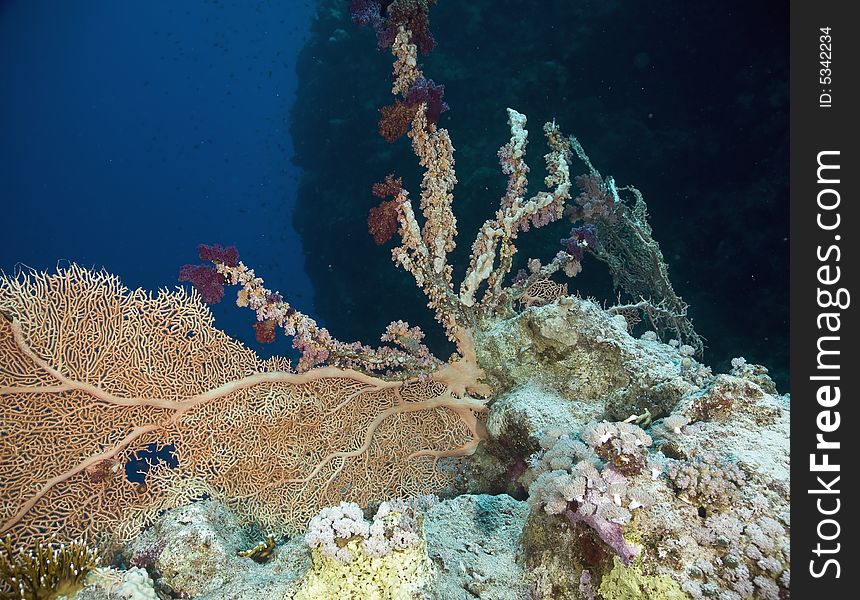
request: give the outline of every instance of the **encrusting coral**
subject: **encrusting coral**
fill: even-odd
[[[425,512],[437,501],[432,496],[382,502],[370,522],[366,521],[360,507],[354,503],[342,502],[339,506],[327,507],[311,520],[304,540],[312,551],[313,567],[308,573],[293,600],[300,600],[326,597],[361,600],[367,598],[391,599],[408,598],[430,579],[432,567],[426,553],[422,524]]]
[[[517,234],[560,218],[569,195],[571,146],[553,122],[543,127],[548,142],[546,190],[526,199],[526,117],[509,108],[510,140],[498,154],[509,184],[495,217],[486,221],[473,241],[471,261],[457,292],[446,256],[454,247],[456,221],[451,207],[456,176],[449,132],[435,125],[434,90],[417,63],[418,45],[430,49],[423,32],[412,33],[404,25],[426,22],[426,5],[419,2],[388,2],[382,20],[370,19],[395,56],[393,92],[417,104],[408,133],[423,170],[420,203],[424,223],[420,225],[407,192],[392,179],[388,181],[401,242],[392,252],[393,260],[413,275],[459,353],[448,363],[435,359],[421,342],[422,331],[394,321],[381,338],[392,345],[376,348],[340,342],[273,291],[227,247],[200,246],[200,257],[215,266],[186,265],[179,278],[194,283],[204,302],[221,301],[225,284],[240,285],[236,303],[256,310],[258,339],[271,340],[276,326],[283,328],[303,355],[295,374],[286,360],[264,361],[212,327],[211,316],[194,295],[163,291],[156,296],[124,289],[116,278],[73,266],[54,275],[33,273],[0,280],[0,350],[4,366],[0,374],[0,421],[28,451],[25,458],[5,447],[0,468],[10,484],[3,487],[0,529],[24,541],[58,529],[68,536],[104,534],[125,539],[160,510],[185,503],[204,493],[222,499],[247,519],[258,519],[277,532],[294,528],[322,505],[345,499],[365,501],[373,497],[436,491],[449,479],[434,467],[438,458],[471,454],[484,435],[480,418],[489,390],[477,361],[474,334],[507,303],[576,258],[563,251],[511,293],[503,283],[512,266]],[[152,464],[144,485],[130,483],[123,471],[141,450],[152,447],[173,453],[179,467]],[[373,2],[358,3],[353,10],[373,10]],[[399,377],[383,381],[367,373]]]

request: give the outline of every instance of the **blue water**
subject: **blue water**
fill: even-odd
[[[180,265],[196,261],[197,243],[236,244],[243,259],[302,311],[313,313],[312,291],[304,269],[304,255],[289,218],[295,201],[296,168],[291,165],[292,146],[286,127],[296,87],[295,58],[305,41],[312,12],[312,0],[242,2],[190,0],[149,0],[145,2],[15,0],[0,2],[0,203],[4,226],[0,249],[0,268],[9,273],[22,266],[48,271],[69,260],[119,275],[127,286],[154,289],[175,286]],[[260,350],[249,325],[254,315],[225,302],[214,308],[218,326]],[[263,353],[285,352],[286,340],[282,337]]]

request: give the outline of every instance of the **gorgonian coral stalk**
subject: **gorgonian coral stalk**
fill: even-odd
[[[435,41],[429,30],[429,7],[434,4],[436,0],[351,0],[350,5],[351,18],[355,24],[362,26],[371,26],[377,34],[377,44],[380,49],[391,47],[400,28],[413,32],[415,41],[423,54],[429,53],[435,46]]]
[[[367,225],[377,244],[390,240],[396,215],[402,243],[391,252],[395,262],[413,275],[449,336],[459,327],[474,328],[482,321],[508,308],[534,284],[562,270],[569,278],[579,274],[586,250],[608,264],[617,285],[637,299],[667,308],[667,318],[654,318],[655,310],[644,313],[660,331],[673,331],[699,349],[703,346],[686,315],[686,305],[673,292],[659,248],[652,238],[643,199],[635,188],[617,188],[612,177],[605,178],[596,170],[575,137],[564,138],[554,121],[543,126],[550,150],[545,156],[548,174],[544,182],[548,190],[527,197],[529,167],[524,160],[527,142],[526,117],[513,109],[507,109],[512,138],[497,153],[503,173],[508,176],[508,185],[495,217],[484,222],[473,243],[469,266],[456,294],[446,257],[455,247],[456,220],[451,209],[456,178],[451,140],[447,130],[439,127],[439,117],[448,107],[443,98],[444,88],[425,76],[418,62],[418,51],[425,53],[434,47],[427,26],[428,0],[353,0],[351,8],[354,23],[375,29],[379,48],[390,48],[394,57],[392,93],[396,101],[380,110],[379,133],[390,143],[407,133],[424,172],[420,206],[425,221],[420,225],[406,191],[400,188],[371,212]],[[563,242],[564,248],[546,265],[532,270],[533,276],[519,277],[513,286],[505,286],[513,264],[518,234],[556,221],[564,214],[578,225]],[[571,203],[569,163],[577,156],[589,171],[575,179],[580,192]],[[637,202],[631,209],[622,201],[619,191],[632,192]]]
[[[452,206],[457,179],[454,167],[454,148],[447,130],[438,126],[438,117],[446,107],[441,98],[442,88],[425,77],[417,60],[418,52],[414,32],[401,25],[390,47],[394,58],[392,94],[400,97],[394,105],[384,108],[381,130],[389,141],[406,131],[423,171],[419,204],[421,220],[400,180],[389,175],[385,182],[374,185],[374,195],[390,198],[372,210],[368,220],[369,230],[379,244],[389,240],[394,218],[399,224],[400,244],[391,251],[394,261],[410,273],[424,292],[450,339],[456,341],[455,332],[462,329],[475,329],[481,319],[494,314],[504,290],[505,279],[510,272],[516,248],[514,242],[520,232],[533,227],[540,227],[561,218],[570,188],[568,161],[571,151],[556,125],[550,122],[543,128],[551,150],[545,157],[548,174],[544,182],[550,190],[527,197],[527,175],[530,170],[524,159],[527,141],[526,116],[508,108],[511,139],[499,152],[500,166],[509,179],[506,193],[494,218],[486,221],[473,242],[469,267],[457,293],[447,255],[455,248],[457,222]],[[575,259],[569,254],[561,253],[542,273],[546,278]]]
[[[334,338],[327,329],[319,326],[315,320],[291,306],[280,293],[266,288],[262,279],[256,276],[255,272],[238,259],[238,252],[234,247],[224,248],[219,245],[199,245],[198,250],[201,259],[210,261],[212,265],[185,265],[180,272],[180,280],[192,282],[200,293],[203,300],[209,303],[207,297],[221,299],[224,294],[223,285],[240,285],[235,304],[241,307],[248,307],[256,313],[257,321],[254,325],[257,340],[264,343],[274,341],[276,327],[292,338],[293,346],[302,354],[296,369],[301,372],[323,365],[360,369],[368,372],[425,374],[441,364],[421,341],[425,335],[420,329],[399,321],[390,324],[382,337],[382,341],[394,344],[399,347],[385,346],[374,348],[357,342],[345,343]],[[213,290],[216,284],[220,286],[217,295]]]

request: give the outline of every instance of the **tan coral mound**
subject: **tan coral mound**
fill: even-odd
[[[455,364],[423,382],[386,381],[353,371],[325,368],[296,375],[285,360],[261,361],[254,352],[213,327],[212,315],[195,294],[163,290],[156,295],[123,287],[116,277],[74,266],[51,275],[35,273],[12,278],[0,276],[0,532],[25,545],[52,533],[66,539],[107,535],[116,540],[128,540],[164,509],[181,505],[205,494],[221,500],[245,521],[258,521],[274,534],[298,530],[322,507],[346,500],[364,504],[371,499],[439,491],[451,477],[435,467],[437,457],[469,454],[480,441],[482,401],[451,394],[464,386],[452,376],[469,370]],[[161,463],[147,472],[145,484],[129,482],[125,472],[128,461],[149,444],[172,445],[179,467],[172,469]]]

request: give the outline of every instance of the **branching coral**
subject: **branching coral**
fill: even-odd
[[[253,309],[257,318],[254,328],[258,341],[265,342],[273,341],[277,327],[281,327],[287,335],[293,337],[293,346],[303,354],[297,368],[300,373],[321,365],[360,369],[366,372],[380,372],[386,374],[428,374],[441,364],[421,342],[424,335],[420,329],[399,321],[389,325],[380,340],[396,345],[373,348],[356,342],[345,343],[333,338],[327,329],[319,327],[314,319],[294,309],[281,295],[266,288],[263,280],[239,260],[234,247],[229,249],[235,257],[234,264],[223,262],[210,251],[210,246],[200,245],[200,257],[210,256],[214,266],[199,266],[199,270],[214,271],[222,288],[227,284],[240,286],[237,296],[236,305]],[[467,334],[461,333],[463,348],[467,352]],[[181,275],[197,265],[187,265],[181,269]],[[194,279],[193,285],[200,290],[200,284]]]
[[[377,240],[387,239],[392,210],[396,210],[401,242],[391,253],[395,262],[413,275],[418,285],[426,294],[439,322],[444,326],[449,338],[456,341],[460,329],[474,329],[478,320],[493,314],[503,293],[505,277],[509,274],[516,249],[514,242],[519,232],[544,225],[561,217],[570,189],[568,166],[569,147],[554,123],[548,123],[544,129],[550,148],[546,158],[548,175],[545,182],[551,191],[538,193],[527,199],[526,194],[528,168],[524,155],[528,135],[525,116],[513,110],[508,110],[511,139],[498,153],[503,172],[509,179],[506,193],[494,218],[485,221],[472,245],[472,256],[458,293],[454,289],[451,267],[446,256],[454,249],[457,224],[452,208],[453,190],[457,180],[454,168],[453,147],[447,130],[437,127],[436,120],[445,107],[441,100],[441,88],[425,77],[417,61],[418,48],[412,31],[401,26],[391,46],[394,58],[392,93],[403,96],[393,108],[385,109],[385,129],[387,140],[407,127],[403,120],[405,107],[416,107],[407,131],[424,173],[421,185],[420,209],[423,216],[423,225],[419,222],[407,192],[389,176],[385,184],[376,184],[373,193],[395,197],[372,211],[371,230]],[[479,289],[485,284],[486,288],[481,295]],[[554,269],[565,262],[560,260]]]
[[[101,563],[101,552],[78,539],[67,544],[56,542],[52,543],[38,542],[32,550],[26,552],[23,546],[15,548],[12,543],[11,537],[7,536],[0,548],[0,598],[27,600],[45,600],[73,594],[82,587],[87,574]]]
[[[410,43],[414,38],[401,33],[397,34],[391,46],[396,59],[394,63],[394,83],[392,92],[397,98],[393,104],[380,108],[379,134],[391,144],[407,132],[418,111],[424,107],[428,123],[437,126],[440,114],[450,109],[443,99],[444,93],[444,86],[437,84],[424,76],[417,64],[416,47]]]
[[[459,297],[463,305],[471,307],[475,304],[478,287],[486,280],[488,289],[481,301],[483,311],[493,310],[498,304],[504,280],[510,271],[516,248],[513,242],[517,237],[519,231],[527,231],[530,226],[541,227],[561,217],[565,202],[569,197],[570,180],[566,155],[568,149],[555,123],[547,123],[544,129],[551,151],[545,156],[548,174],[544,182],[553,192],[540,192],[526,201],[522,195],[525,191],[525,174],[528,170],[524,163],[524,149],[528,133],[525,129],[526,117],[512,109],[508,109],[512,137],[501,159],[504,171],[509,174],[508,190],[494,219],[487,220],[481,228],[472,246],[472,258],[461,287]],[[497,254],[499,263],[495,266]]]
[[[425,223],[419,224],[407,192],[399,186],[386,194],[393,197],[371,211],[370,230],[378,244],[390,238],[395,214],[400,224],[401,244],[392,251],[394,261],[412,274],[451,339],[455,328],[471,329],[507,308],[536,284],[562,269],[569,278],[578,274],[585,251],[591,252],[608,265],[617,286],[635,298],[635,302],[616,309],[645,316],[656,329],[681,337],[700,351],[703,343],[687,317],[687,305],[674,293],[658,243],[653,240],[643,197],[634,187],[618,188],[612,178],[604,178],[594,167],[576,137],[564,138],[554,121],[543,126],[550,150],[545,156],[547,168],[546,191],[527,197],[529,167],[524,160],[527,142],[526,117],[513,109],[507,109],[511,139],[497,152],[503,173],[508,176],[508,185],[495,217],[484,222],[473,242],[470,263],[456,293],[447,256],[455,246],[456,220],[451,209],[455,179],[452,143],[447,130],[438,127],[438,117],[446,108],[441,87],[425,77],[417,59],[419,47],[426,51],[426,4],[412,0],[402,3],[353,2],[353,20],[360,25],[372,25],[378,33],[381,48],[390,48],[395,58],[393,72],[395,103],[381,109],[380,132],[390,143],[407,132],[424,172],[420,205]],[[518,233],[558,220],[564,214],[578,224],[564,241],[564,248],[546,265],[531,269],[532,274],[517,278],[511,287],[505,281],[512,267]],[[569,165],[577,156],[589,171],[575,179],[581,193],[571,202]],[[422,15],[416,20],[402,15]],[[621,194],[634,198],[628,203]]]

